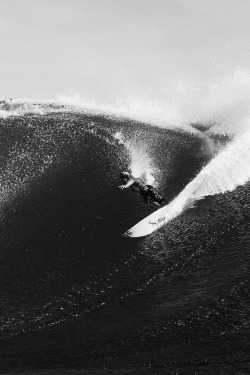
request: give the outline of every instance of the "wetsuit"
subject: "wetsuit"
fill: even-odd
[[[133,178],[134,183],[130,186],[130,189],[135,192],[141,195],[141,196],[146,204],[148,205],[153,202],[156,202],[161,205],[163,203],[164,197],[158,194],[156,190],[153,186],[149,185],[147,185],[139,178]]]

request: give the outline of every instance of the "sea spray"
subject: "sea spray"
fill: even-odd
[[[130,166],[130,170],[133,176],[133,177],[140,178],[146,182],[148,184],[153,184],[155,181],[154,172],[155,174],[153,163],[150,157],[144,148],[138,144],[136,144],[133,142],[126,142],[125,145],[129,151],[131,158]]]
[[[181,214],[185,210],[193,206],[195,202],[208,196],[232,191],[238,186],[245,184],[250,178],[250,132],[246,132],[236,140],[230,143],[224,150],[208,163],[194,179],[184,188],[180,194],[167,205],[152,214],[144,219],[125,233],[126,236],[135,237],[139,237],[147,235],[153,232],[169,222]]]
[[[192,194],[195,198],[199,199],[208,195],[212,195],[229,191],[233,191],[238,186],[245,184],[250,178],[250,132],[246,132],[236,140],[232,142],[206,166],[202,170],[194,180],[189,184],[199,185]]]

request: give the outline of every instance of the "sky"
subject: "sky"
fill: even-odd
[[[250,24],[249,20],[250,8],[250,0],[52,0],[0,0],[0,28],[1,34],[0,61],[1,73],[0,98],[51,98],[73,96],[104,105],[116,104],[121,106],[128,105],[140,108],[154,106],[160,113],[164,103],[170,107],[171,101],[192,96],[192,102],[197,97],[207,95],[211,97],[211,87],[221,90],[221,85],[225,84],[224,96],[227,91],[229,83],[235,85],[240,80],[245,88],[245,80],[250,89]]]

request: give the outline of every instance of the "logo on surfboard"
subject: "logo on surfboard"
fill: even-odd
[[[149,224],[153,225],[157,225],[164,221],[165,221],[165,216],[160,218],[156,221],[158,222],[150,222],[149,220]]]

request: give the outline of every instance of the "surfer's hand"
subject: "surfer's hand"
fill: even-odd
[[[125,185],[121,185],[118,187],[122,190],[126,188],[126,186]]]

